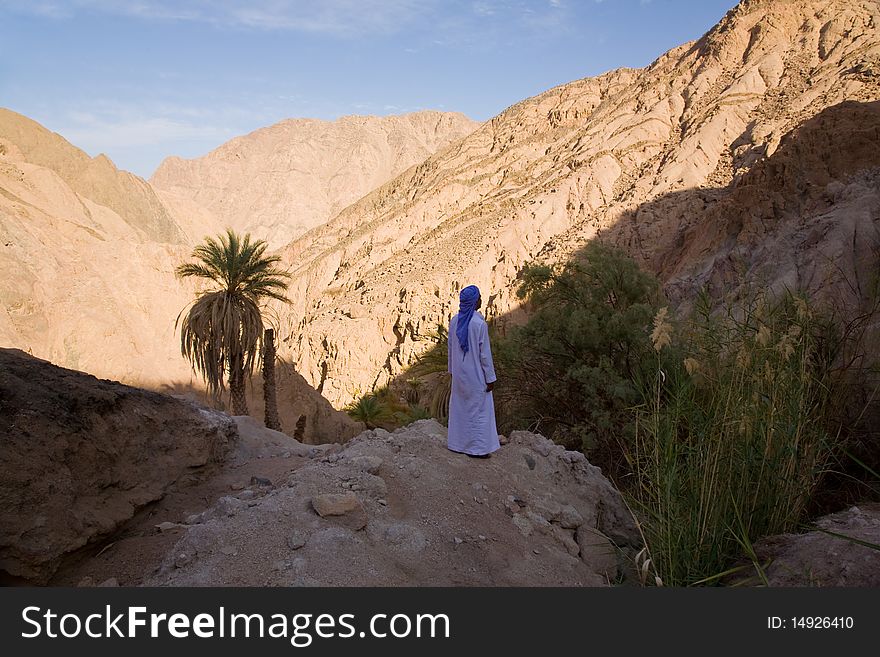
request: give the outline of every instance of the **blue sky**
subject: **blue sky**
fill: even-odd
[[[482,122],[517,102],[559,84],[623,66],[644,67],[669,48],[702,35],[735,4],[733,0],[233,0],[0,0],[0,104],[37,120],[92,155],[104,152],[120,167],[147,178],[165,156],[198,157],[233,137],[293,116],[330,119],[349,114],[395,114],[423,109],[458,111]]]

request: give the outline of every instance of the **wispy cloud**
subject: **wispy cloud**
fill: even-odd
[[[91,99],[88,103],[76,104],[66,108],[52,111],[46,121],[72,143],[94,155],[102,152],[111,153],[116,150],[193,141],[221,143],[235,135],[243,122],[248,118],[243,111],[232,108],[216,108],[207,109],[165,102],[136,103],[97,99]]]
[[[157,21],[185,21],[206,23],[218,26],[267,30],[284,30],[345,36],[369,33],[393,33],[403,28],[411,21],[434,6],[438,0],[254,0],[245,3],[234,0],[80,0],[0,0],[0,9],[18,13],[31,14],[57,19],[69,18],[81,14],[103,14]]]

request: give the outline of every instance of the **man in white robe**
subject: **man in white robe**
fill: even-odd
[[[450,450],[476,457],[486,458],[500,447],[499,438],[497,434],[492,390],[496,379],[490,347],[487,323],[480,313],[476,312],[481,304],[480,292],[476,286],[470,285],[460,292],[460,312],[450,321],[448,345],[448,370],[452,375],[452,388],[450,400],[447,445]]]

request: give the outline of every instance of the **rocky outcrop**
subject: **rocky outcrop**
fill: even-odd
[[[823,517],[816,521],[816,529],[796,534],[785,534],[767,538],[756,543],[754,547],[768,586],[850,587],[880,587],[880,504],[868,503]],[[764,583],[761,578],[754,576],[737,582],[757,585]]]
[[[310,119],[289,119],[227,142],[204,157],[189,160],[173,157],[165,159],[149,181],[168,203],[176,206],[187,200],[204,208],[216,217],[215,225],[248,232],[268,241],[271,247],[280,247],[309,230],[328,221],[344,208],[397,175],[473,131],[479,124],[458,113],[423,111],[397,116],[346,116],[334,121]]]
[[[525,261],[562,261],[596,236],[622,246],[663,277],[677,301],[708,280],[723,288],[737,251],[750,251],[767,285],[796,281],[814,288],[823,286],[819,262],[839,254],[846,270],[844,242],[854,234],[869,236],[874,230],[873,164],[860,161],[866,168],[831,166],[822,190],[831,200],[823,209],[814,205],[788,238],[776,240],[776,229],[785,230],[807,191],[797,187],[797,166],[756,169],[759,162],[788,157],[783,137],[828,109],[850,100],[863,105],[880,98],[880,76],[875,74],[880,58],[880,7],[872,0],[754,0],[742,2],[702,38],[669,51],[643,70],[624,69],[563,85],[511,107],[462,140],[395,178],[284,249],[284,259],[294,267],[293,306],[283,313],[281,352],[336,405],[396,376],[430,345],[427,336],[456,310],[456,291],[470,282],[482,287],[488,315],[516,319],[515,279]],[[835,131],[848,123],[837,114],[825,118],[830,157],[845,161],[849,149],[836,147]],[[741,184],[747,186],[725,208],[741,204],[734,217],[714,215],[706,210]],[[849,226],[823,238],[823,230],[836,222]],[[844,105],[841,113],[871,114]],[[813,261],[816,275],[801,266]],[[749,215],[741,232],[735,224]],[[819,149],[810,161],[822,161]]]
[[[526,432],[513,432],[507,445],[484,461],[446,450],[445,428],[433,420],[423,420],[391,433],[380,429],[364,432],[339,450],[324,450],[275,487],[248,501],[222,501],[222,506],[193,519],[185,534],[168,554],[159,572],[144,582],[153,585],[381,585],[602,586],[625,577],[626,552],[638,544],[638,533],[620,496],[604,476],[579,453],[566,451],[543,437]]]
[[[114,531],[145,505],[162,497],[165,490],[184,474],[191,474],[223,460],[237,439],[237,429],[230,417],[172,397],[133,388],[55,366],[16,350],[0,349],[0,505],[3,509],[0,524],[0,571],[33,583],[46,583],[64,556]]]

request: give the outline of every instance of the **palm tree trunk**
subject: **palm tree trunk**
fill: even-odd
[[[248,410],[245,392],[245,384],[243,368],[243,355],[239,354],[237,357],[232,359],[230,375],[230,389],[233,415],[248,415]]]
[[[263,387],[265,406],[265,426],[270,429],[282,431],[277,405],[275,371],[275,360],[274,329],[268,327],[264,332],[263,375]]]

